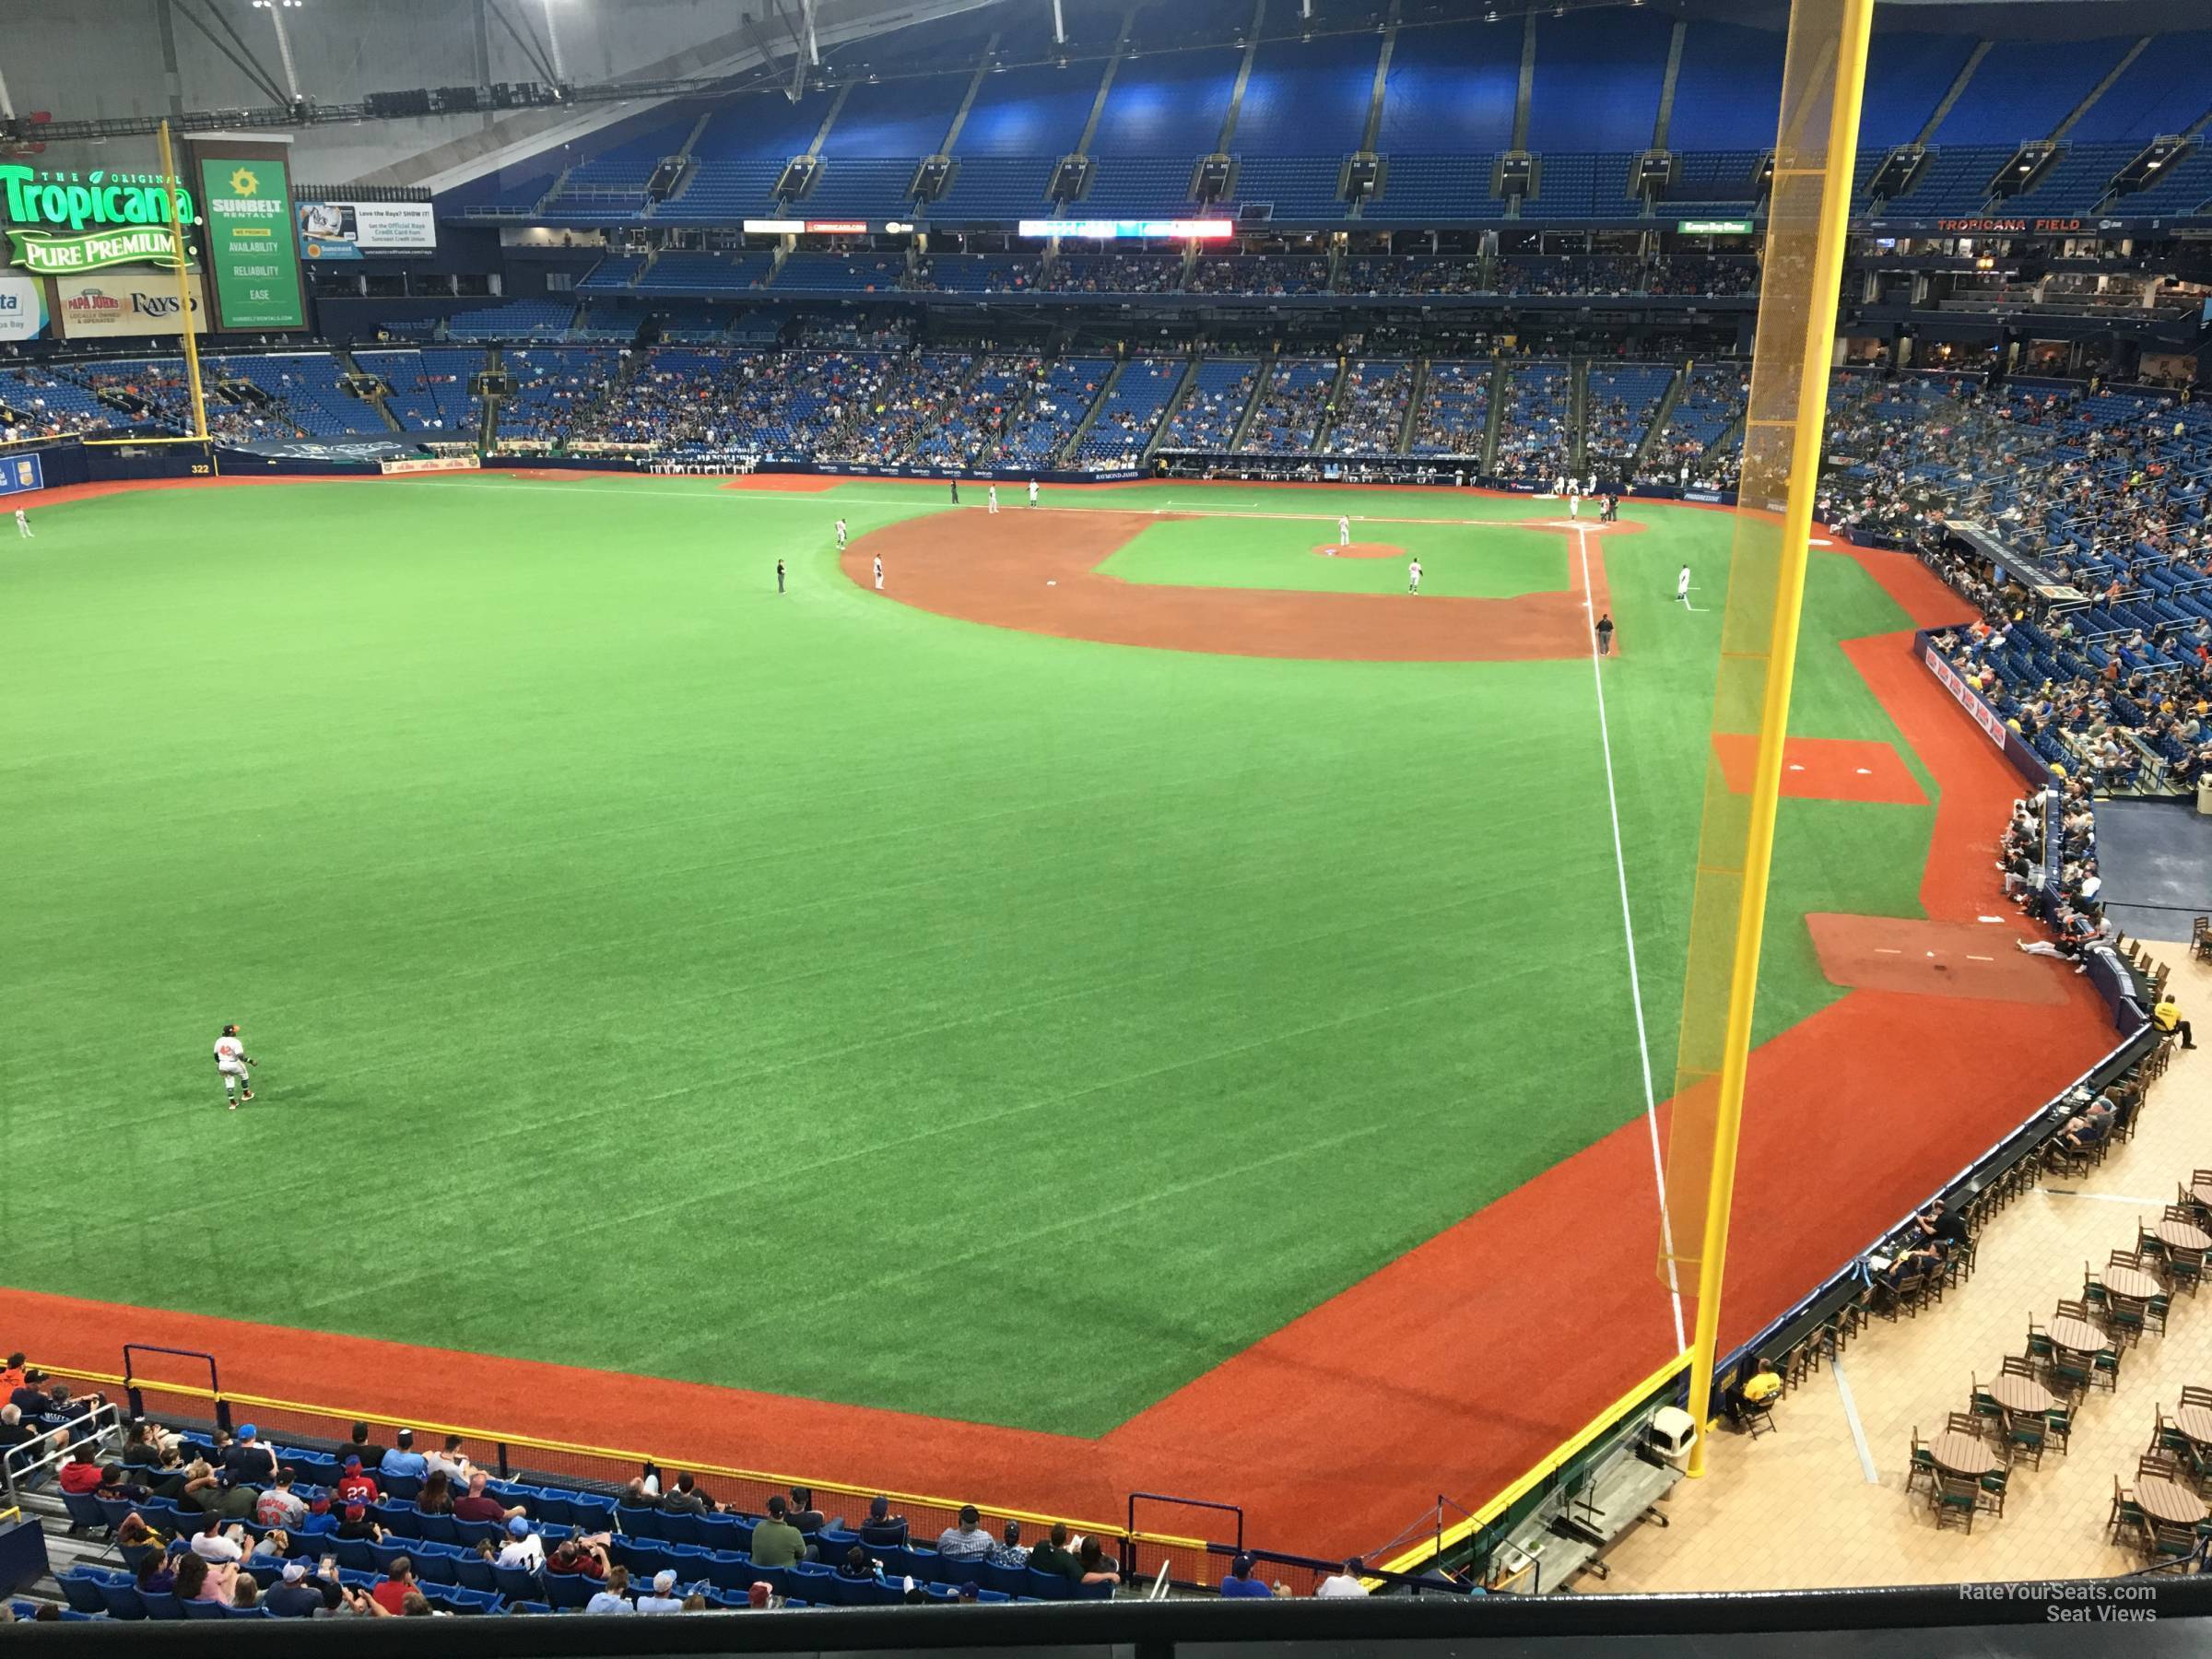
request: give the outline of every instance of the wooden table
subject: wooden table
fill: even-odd
[[[2212,1446],[2212,1408],[2192,1405],[2180,1407],[2175,1416],[2176,1424],[2189,1440],[2199,1444]]]
[[[2159,1522],[2179,1526],[2192,1526],[2206,1518],[2208,1512],[2206,1503],[2191,1489],[2179,1482],[2162,1477],[2146,1476],[2138,1477],[2136,1489],[2136,1500],[2147,1515]]]
[[[2000,1467],[2001,1461],[1987,1442],[1979,1437],[1958,1430],[1947,1430],[1936,1438],[1930,1447],[1931,1455],[1940,1469],[1948,1474],[1964,1478],[1977,1478]]]
[[[2105,1351],[2112,1345],[2107,1334],[2095,1324],[2077,1318],[2065,1317],[2053,1319],[2046,1332],[2055,1345],[2073,1353],[2092,1355]]]
[[[2151,1275],[2139,1269],[2113,1265],[2107,1268],[2103,1277],[2103,1282],[2109,1293],[2130,1300],[2143,1301],[2164,1294],[2164,1286]]]
[[[2005,1374],[1989,1384],[1989,1393],[2007,1412],[2023,1415],[2039,1416],[2055,1409],[2058,1403],[2044,1386],[2030,1377]]]
[[[2193,1186],[2191,1191],[2197,1203],[2212,1209],[2212,1183],[2200,1182]]]
[[[2169,1220],[2160,1222],[2152,1230],[2155,1235],[2171,1248],[2187,1251],[2212,1251],[2212,1235],[2187,1222]]]

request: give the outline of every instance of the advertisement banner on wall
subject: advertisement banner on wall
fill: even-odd
[[[357,260],[371,254],[426,253],[436,249],[435,217],[429,202],[382,203],[334,200],[295,204],[302,254],[311,261]]]
[[[38,490],[44,488],[40,456],[35,453],[6,457],[0,461],[0,494],[10,494]]]
[[[57,277],[54,281],[54,316],[59,335],[66,339],[112,338],[149,335],[180,336],[183,331],[183,312],[174,274],[143,269],[109,271],[94,276]],[[190,283],[194,333],[205,334],[207,330],[198,282]]]
[[[41,285],[28,276],[0,274],[0,342],[33,338],[42,332],[46,320]]]
[[[288,169],[280,156],[243,156],[202,148],[197,161],[206,230],[203,240],[219,327],[226,332],[300,329],[306,325],[289,198]]]

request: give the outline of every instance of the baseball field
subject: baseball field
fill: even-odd
[[[1135,1485],[1240,1500],[1294,1547],[1370,1545],[1441,1489],[1471,1505],[1676,1350],[1672,1306],[1653,1270],[1663,1140],[1732,520],[1723,512],[1630,502],[1603,527],[1550,501],[1464,491],[1157,484],[948,500],[944,485],[522,474],[120,490],[40,501],[0,568],[0,867],[9,877],[0,1342],[112,1368],[125,1338],[207,1348],[264,1391],[606,1443],[610,1433],[752,1466],[1110,1514]],[[1930,947],[1989,910],[2008,774],[1904,650],[1909,629],[1948,615],[1942,589],[1906,559],[1824,547],[1814,554],[1764,970],[1732,1329],[1771,1315],[2103,1046],[2093,998],[2010,951]],[[226,1112],[209,1048],[233,1019],[258,1064],[252,1103]],[[1594,661],[1588,621],[1609,608],[1616,650]]]

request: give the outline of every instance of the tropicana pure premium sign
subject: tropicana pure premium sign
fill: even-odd
[[[159,175],[40,171],[14,164],[0,166],[0,182],[9,223],[7,232],[18,264],[31,274],[60,276],[83,273],[125,264],[151,264],[174,268],[175,261],[170,221],[171,194]],[[197,213],[189,190],[177,182],[172,192],[177,215],[190,225]]]

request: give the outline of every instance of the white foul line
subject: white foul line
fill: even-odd
[[[1600,664],[1593,626],[1590,649],[1623,918],[1629,974],[1638,1037],[1646,1109],[1677,1351],[1687,1351],[1688,1344],[1656,1115],[1655,1098],[1641,991],[1626,867]],[[1582,567],[1586,613],[1594,608],[1594,592],[1590,571],[1586,529],[1578,524],[1574,529]]]

